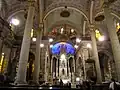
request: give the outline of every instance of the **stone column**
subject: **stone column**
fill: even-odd
[[[73,57],[73,61],[74,71],[74,74],[76,70],[75,69],[75,59]]]
[[[40,51],[41,51],[40,47],[41,37],[41,32],[42,34],[41,27],[37,32],[36,46],[36,52],[34,64],[34,68],[33,77],[33,81],[35,84],[39,84],[39,80],[40,66]]]
[[[85,81],[86,79],[86,63],[85,65],[86,55],[85,57],[86,53],[85,55],[85,49],[83,49],[83,54],[82,55],[83,59],[82,60],[83,65],[84,77]]]
[[[75,63],[75,58],[73,56],[73,65],[74,69],[72,77],[73,78],[72,82],[73,80],[73,87],[75,87],[76,78],[76,74]]]
[[[68,59],[67,62],[67,76],[69,76],[68,67],[69,69],[68,63]]]
[[[100,67],[99,59],[98,54],[96,41],[95,34],[93,27],[91,29],[91,34],[92,46],[93,54],[93,58],[95,61],[95,65],[97,77],[97,83],[102,83],[102,79]]]
[[[46,51],[45,60],[45,70],[44,79],[46,83],[47,80],[48,73],[47,66],[47,53]]]
[[[70,73],[71,73],[70,70],[70,60],[68,58],[68,76],[70,77],[71,76]]]
[[[73,70],[74,78],[73,76],[74,80],[74,84],[76,80],[76,74],[75,63],[75,58],[73,56],[73,60],[74,72]]]
[[[120,81],[120,45],[118,37],[116,32],[116,28],[114,24],[113,17],[110,13],[110,11],[108,7],[106,5],[104,8],[104,11],[106,23],[108,30],[109,35],[111,43],[113,54],[115,62],[116,71],[118,80]]]
[[[60,59],[58,59],[58,78],[59,76],[59,69],[60,63]]]
[[[51,82],[51,76],[52,78],[51,73],[51,66],[50,55],[49,48],[50,50],[49,46],[49,44],[47,48],[48,54],[48,65],[47,63],[48,67],[48,74],[47,78],[48,82]]]
[[[35,8],[32,1],[32,4],[29,6],[27,18],[25,28],[23,38],[21,49],[19,63],[17,75],[16,79],[15,84],[20,84],[18,85],[22,84],[26,84],[26,75],[27,67],[29,52],[31,37],[31,31],[33,24],[33,20]]]
[[[80,64],[79,65],[78,59],[79,61],[79,56],[77,54],[76,63],[75,61],[76,65],[76,70],[75,74],[76,72],[76,77],[80,76],[78,75],[79,71],[79,68],[78,68]]]
[[[74,88],[75,88],[75,79],[74,72],[71,73],[72,77],[71,80],[72,78],[72,83],[71,87]]]
[[[53,56],[51,59],[51,75],[53,78]]]
[[[57,73],[57,59],[54,60],[55,64],[55,78],[57,75],[56,76]]]

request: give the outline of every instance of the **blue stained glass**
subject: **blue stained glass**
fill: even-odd
[[[52,54],[60,54],[61,49],[63,48],[67,55],[68,54],[74,54],[75,53],[75,49],[71,44],[67,43],[56,43],[56,45],[55,43],[51,49],[52,50]]]

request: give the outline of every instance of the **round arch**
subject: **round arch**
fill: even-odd
[[[24,8],[22,8],[18,10],[19,9],[17,9],[9,13],[5,18],[8,22],[10,19],[11,18],[15,15],[19,13],[26,13]],[[35,17],[37,14],[36,13],[38,12],[35,12]]]
[[[73,7],[67,7],[68,9],[72,9],[78,12],[83,15],[88,23],[89,23],[89,20],[87,16],[83,11]],[[58,7],[56,8],[55,8],[46,13],[46,14],[43,18],[43,23],[45,20],[49,15],[51,13],[59,9],[64,9],[66,7]]]
[[[7,22],[8,21],[15,15],[19,13],[24,13],[24,12],[23,8],[22,10],[12,12],[10,16],[6,17],[7,18]]]
[[[51,59],[55,58],[58,59],[57,55],[52,55],[52,58]]]

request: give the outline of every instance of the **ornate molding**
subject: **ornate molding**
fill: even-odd
[[[47,7],[46,5],[45,14],[54,9],[59,7],[63,7],[67,8],[65,6],[69,7],[73,7],[81,11],[87,15],[88,15],[88,13],[86,9],[87,5],[85,5],[86,3],[86,1],[80,0],[75,0],[77,1],[73,0],[58,0],[54,1],[52,3],[52,0],[50,5],[49,3]]]

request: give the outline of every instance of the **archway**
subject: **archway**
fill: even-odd
[[[53,73],[53,77],[56,77],[56,72],[57,74],[56,70],[57,58],[55,57],[53,57],[53,66],[52,67],[53,71],[52,69]]]
[[[83,15],[89,24],[89,20],[87,16],[83,11],[73,7],[67,7],[69,9],[75,10],[76,11]],[[47,17],[48,17],[50,13],[54,12],[55,10],[64,9],[66,7],[64,7],[59,7],[55,8],[46,13],[46,14],[43,19],[44,22]]]

